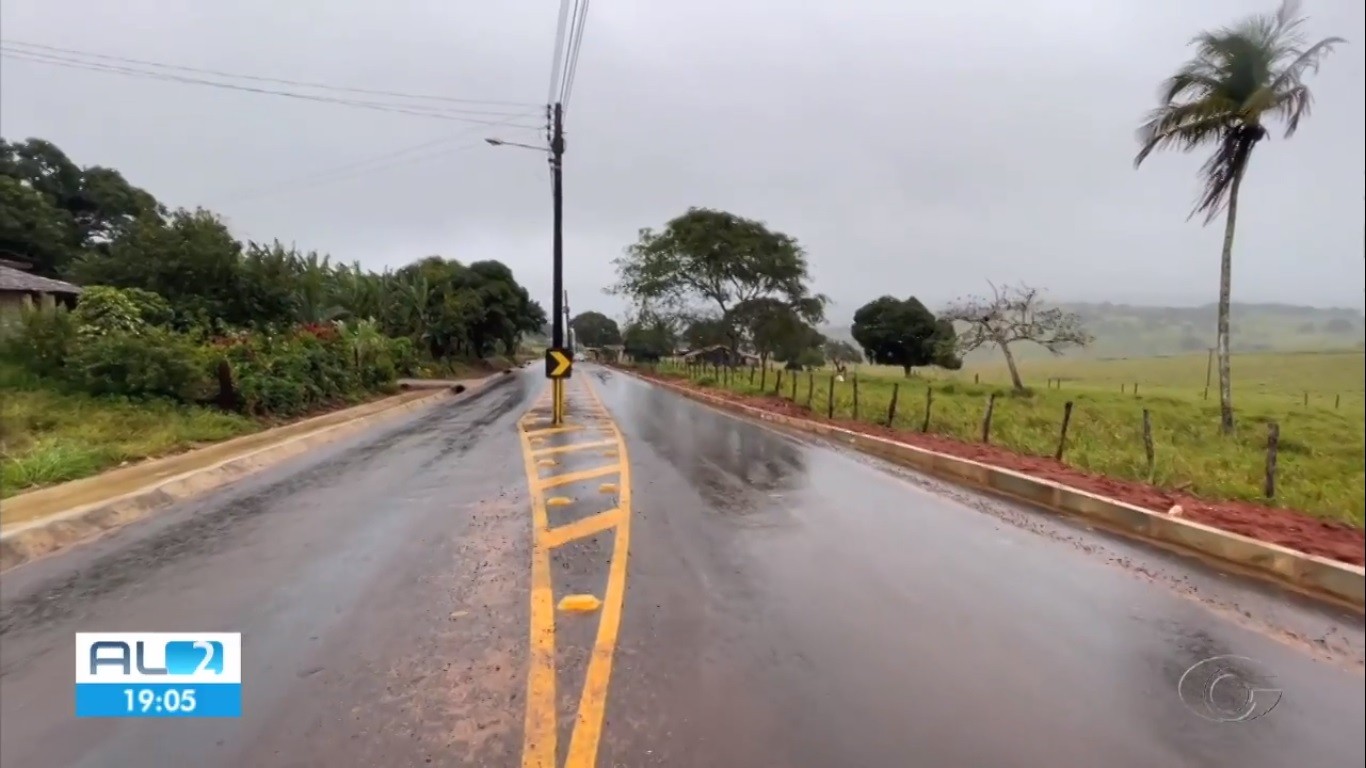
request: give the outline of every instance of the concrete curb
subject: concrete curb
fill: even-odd
[[[1246,573],[1363,611],[1366,588],[1366,569],[1312,555],[1143,508],[1017,472],[806,419],[790,417],[617,369],[644,381],[669,389],[693,400],[791,429],[832,439],[903,466],[1057,512],[1082,518],[1115,532],[1145,540],[1176,551],[1211,558]]]
[[[136,489],[69,508],[39,519],[5,526],[0,533],[0,572],[148,516],[163,507],[227,485],[256,472],[395,417],[457,398],[465,399],[511,377],[496,375],[471,383],[459,396],[449,389],[422,389],[248,436],[264,443],[216,462],[153,481]],[[223,444],[169,457],[182,461],[222,448]],[[55,486],[10,498],[3,503],[12,504],[64,486]],[[99,475],[75,483],[98,481]],[[279,440],[269,440],[271,433],[278,433]]]

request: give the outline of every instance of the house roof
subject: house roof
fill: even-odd
[[[71,283],[30,274],[8,266],[0,265],[0,292],[34,292],[75,295],[82,292],[81,288]]]

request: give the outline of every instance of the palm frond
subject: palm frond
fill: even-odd
[[[1193,57],[1160,85],[1159,106],[1146,116],[1136,135],[1141,147],[1134,161],[1136,168],[1157,148],[1172,148],[1188,151],[1211,144],[1215,150],[1201,168],[1202,191],[1191,214],[1205,213],[1207,222],[1225,208],[1230,192],[1245,171],[1253,147],[1268,136],[1263,124],[1268,117],[1284,121],[1286,137],[1292,136],[1313,105],[1312,93],[1304,83],[1305,76],[1317,70],[1324,57],[1345,40],[1333,36],[1308,46],[1302,32],[1307,19],[1300,14],[1299,0],[1284,0],[1276,12],[1249,16],[1228,27],[1203,32],[1192,39]]]

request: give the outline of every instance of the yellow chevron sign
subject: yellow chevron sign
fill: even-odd
[[[565,349],[551,348],[546,350],[546,377],[552,379],[571,378],[573,358]]]

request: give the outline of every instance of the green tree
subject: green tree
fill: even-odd
[[[32,264],[34,274],[52,277],[62,273],[75,251],[70,245],[70,235],[73,224],[70,214],[53,203],[50,198],[10,176],[0,174],[0,257],[13,256]]]
[[[673,354],[677,339],[676,332],[668,317],[652,312],[647,305],[640,310],[635,318],[627,323],[623,331],[623,352],[637,362],[652,362]]]
[[[691,315],[698,305],[715,307],[733,348],[739,348],[742,334],[735,314],[737,307],[761,298],[784,302],[811,324],[822,320],[826,298],[809,293],[810,278],[806,256],[795,238],[771,230],[761,222],[710,209],[690,208],[686,213],[668,222],[662,231],[641,230],[638,241],[614,262],[619,279],[607,292],[676,316]]]
[[[599,312],[593,311],[587,311],[580,314],[571,319],[570,326],[573,330],[577,344],[588,347],[600,347],[621,344],[621,332],[616,321]]]
[[[687,321],[683,332],[684,343],[691,349],[697,349],[721,345],[730,345],[732,341],[730,329],[724,321],[716,317],[701,316],[693,318]]]
[[[1285,0],[1277,13],[1250,16],[1226,28],[1201,33],[1192,41],[1195,55],[1162,84],[1159,106],[1150,113],[1137,135],[1142,147],[1134,162],[1137,167],[1156,149],[1173,148],[1189,151],[1208,146],[1214,150],[1199,172],[1204,186],[1191,215],[1204,214],[1206,225],[1226,210],[1225,228],[1220,263],[1220,279],[1216,329],[1222,432],[1230,434],[1234,427],[1230,366],[1229,314],[1231,287],[1231,264],[1240,189],[1255,145],[1268,137],[1267,121],[1283,120],[1287,138],[1293,135],[1310,108],[1312,95],[1304,80],[1343,39],[1334,36],[1309,44],[1302,31],[1307,19],[1300,15],[1297,0]]]
[[[66,258],[52,259],[53,254],[64,257],[77,253],[103,250],[115,239],[132,227],[137,218],[161,215],[161,208],[153,196],[128,182],[118,171],[96,166],[82,169],[55,145],[42,139],[32,138],[14,144],[0,139],[0,175],[17,181],[42,198],[50,209],[48,226],[61,228],[64,248],[59,252],[40,246],[48,241],[48,232],[42,239],[11,249],[21,254],[28,252],[36,273],[52,276],[62,275]],[[33,211],[33,204],[28,202],[24,210]]]
[[[149,290],[162,296],[174,310],[177,327],[247,327],[259,320],[241,290],[240,271],[241,247],[217,216],[203,209],[192,211],[182,209],[174,212],[165,223],[158,217],[144,217],[111,244],[107,254],[86,252],[71,266],[73,277],[80,283]]]
[[[736,306],[733,312],[734,319],[763,365],[771,358],[777,358],[789,363],[795,363],[806,351],[820,346],[825,340],[803,317],[799,311],[780,299],[761,297],[745,301]]]
[[[952,326],[940,323],[932,312],[913,296],[901,301],[891,296],[882,296],[860,307],[854,315],[851,333],[869,360],[877,364],[899,366],[908,377],[914,367],[925,366],[951,361],[953,357],[951,350],[947,355],[944,348],[946,326],[952,342]]]

